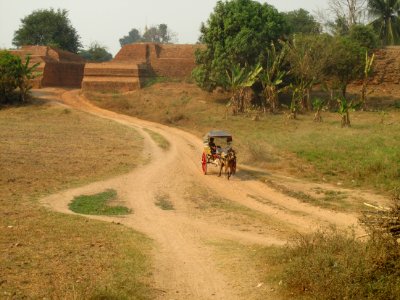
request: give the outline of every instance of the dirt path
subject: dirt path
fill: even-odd
[[[155,241],[156,247],[154,255],[155,265],[155,284],[161,299],[240,299],[238,295],[243,293],[237,282],[232,282],[219,268],[207,241],[231,240],[246,244],[279,245],[285,243],[287,235],[296,231],[303,232],[312,231],[322,225],[335,224],[343,228],[357,223],[356,216],[315,207],[301,202],[281,193],[261,182],[241,176],[240,168],[237,176],[230,181],[213,175],[203,177],[200,167],[202,143],[197,137],[178,129],[122,115],[96,107],[80,96],[78,90],[68,91],[57,89],[45,89],[37,92],[39,97],[61,102],[65,105],[133,127],[141,133],[145,139],[145,155],[150,156],[150,162],[125,175],[52,195],[42,200],[45,205],[57,211],[69,213],[68,204],[75,196],[83,194],[93,194],[111,188],[117,189],[120,199],[135,212],[127,217],[91,217],[96,219],[118,222],[145,233]],[[270,222],[271,226],[261,229],[253,224],[241,225],[240,218],[236,218],[236,212],[222,209],[218,210],[201,210],[196,207],[196,200],[204,191],[239,206],[239,211],[254,211],[260,222]],[[167,152],[159,148],[143,128],[149,129],[162,135],[169,141],[170,147]],[[160,195],[167,196],[174,205],[175,210],[165,211],[155,205],[156,200]]]

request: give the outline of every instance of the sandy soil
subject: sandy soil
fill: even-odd
[[[123,217],[90,217],[97,219],[120,223],[145,233],[155,241],[154,266],[155,287],[159,292],[160,299],[239,299],[247,287],[241,286],[239,282],[256,286],[257,282],[240,278],[235,282],[220,269],[208,241],[229,240],[245,244],[274,245],[281,245],[285,243],[288,236],[296,232],[309,232],[326,225],[333,224],[343,228],[353,225],[357,226],[357,216],[316,207],[287,196],[259,181],[252,179],[238,168],[238,173],[229,181],[224,177],[217,177],[217,170],[213,168],[207,177],[202,174],[200,165],[202,149],[202,141],[193,135],[178,129],[122,115],[95,107],[80,95],[78,90],[67,91],[60,89],[44,89],[36,92],[39,97],[115,121],[138,130],[145,139],[145,153],[149,158],[149,162],[125,175],[54,194],[42,200],[43,204],[57,211],[72,214],[68,209],[68,203],[77,195],[98,193],[110,188],[117,190],[120,201],[133,210],[133,214]],[[192,194],[195,200],[199,189],[206,189],[214,195],[255,211],[277,225],[265,228],[261,231],[255,226],[247,226],[245,230],[226,221],[227,214],[234,218],[235,211],[220,211],[218,216],[205,210],[196,210],[193,201],[188,201]],[[144,128],[157,132],[166,138],[171,145],[167,152],[156,145]],[[167,195],[174,206],[174,210],[163,210],[154,204],[159,194]],[[279,177],[280,185],[285,185],[285,181],[293,183],[294,179]],[[277,230],[280,224],[284,224],[284,230]],[[362,234],[362,230],[356,227],[357,233]],[[305,188],[310,187],[304,182]],[[297,179],[296,183],[301,186]]]

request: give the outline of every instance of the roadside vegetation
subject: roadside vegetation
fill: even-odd
[[[29,105],[0,109],[0,170],[0,256],[1,274],[0,294],[5,298],[59,298],[82,299],[96,298],[102,299],[135,297],[142,299],[151,299],[150,278],[151,263],[149,256],[152,246],[150,240],[141,234],[120,225],[91,220],[78,216],[66,215],[49,211],[37,202],[39,198],[54,192],[126,172],[141,163],[143,141],[137,132],[112,122],[94,117],[88,114],[35,101]]]
[[[377,216],[377,211],[366,212],[361,220],[366,228],[369,237],[360,238],[350,231],[342,231],[332,228],[307,235],[299,236],[283,250],[265,249],[260,251],[271,264],[273,268],[277,268],[276,277],[268,279],[279,283],[280,289],[288,298],[303,299],[398,299],[400,295],[400,248],[398,243],[399,231],[400,198],[398,194],[394,194],[392,208],[385,209]]]

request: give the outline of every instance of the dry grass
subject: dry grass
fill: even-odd
[[[185,198],[192,209],[191,212],[194,217],[204,218],[217,224],[223,224],[236,230],[254,232],[258,234],[276,235],[289,237],[294,230],[291,226],[277,219],[272,216],[268,216],[262,213],[230,200],[226,199],[214,194],[211,190],[197,184],[192,184],[186,189]]]
[[[70,216],[48,211],[40,206],[36,200],[41,196],[62,189],[122,173],[141,163],[142,139],[135,131],[109,121],[97,118],[90,115],[61,107],[39,104],[0,110],[0,270],[0,294],[6,298],[56,298],[85,299],[95,296],[119,296],[136,295],[140,298],[152,298],[149,289],[149,262],[146,255],[150,249],[150,241],[140,234],[119,225],[88,220],[82,217]]]

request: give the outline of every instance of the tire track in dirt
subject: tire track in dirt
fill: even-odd
[[[119,114],[96,107],[81,96],[78,90],[67,91],[59,89],[43,90],[40,95],[50,100],[59,101],[65,105],[135,128],[145,139],[145,152],[152,157],[149,163],[139,167],[127,174],[52,195],[42,200],[45,205],[56,211],[73,214],[68,209],[68,203],[77,195],[99,193],[110,187],[116,189],[120,199],[135,212],[131,215],[123,217],[111,217],[91,216],[91,218],[112,222],[118,222],[147,234],[156,244],[154,259],[155,269],[154,273],[156,289],[160,291],[160,299],[237,299],[238,292],[224,275],[219,272],[211,250],[205,242],[211,239],[229,239],[243,243],[267,245],[282,245],[287,238],[272,231],[259,236],[256,232],[244,232],[210,221],[193,218],[185,208],[187,204],[184,195],[187,191],[187,187],[195,182],[209,189],[217,195],[261,213],[273,220],[278,220],[287,224],[291,232],[309,232],[322,225],[335,224],[343,228],[357,223],[357,218],[351,214],[339,213],[309,205],[275,191],[259,181],[241,178],[240,173],[230,181],[216,176],[202,176],[200,162],[202,147],[202,141],[193,135],[178,129]],[[159,193],[168,194],[177,209],[173,211],[163,211],[153,203]],[[162,151],[142,128],[147,128],[164,136],[171,145],[169,151]]]

